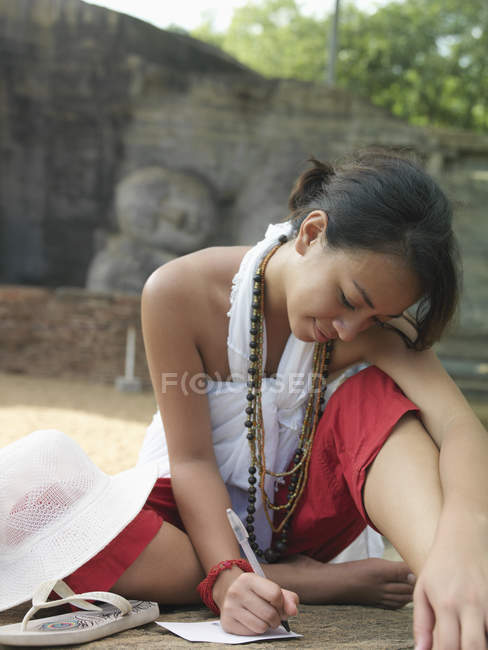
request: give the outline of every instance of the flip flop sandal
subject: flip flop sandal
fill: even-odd
[[[0,626],[0,644],[22,646],[53,646],[85,643],[154,621],[159,615],[159,608],[157,603],[145,601],[128,600],[117,594],[95,591],[76,595],[67,584],[62,581],[53,580],[40,585],[34,594],[32,600],[33,605],[26,614],[21,623]],[[73,604],[86,611],[77,611],[48,618],[30,620],[37,611],[61,605],[66,603]],[[53,601],[46,601],[52,590],[63,598]],[[87,602],[88,599],[105,603],[100,606]]]

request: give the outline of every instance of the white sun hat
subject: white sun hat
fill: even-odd
[[[111,476],[101,471],[71,438],[57,430],[40,430],[32,433],[0,450],[0,612],[30,599],[38,585],[46,580],[63,579],[92,558],[119,534],[135,517],[142,508],[158,476],[158,463],[151,463]]]

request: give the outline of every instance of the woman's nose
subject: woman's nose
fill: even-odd
[[[347,342],[351,341],[362,331],[368,326],[363,319],[337,319],[332,321],[333,326],[340,340]]]

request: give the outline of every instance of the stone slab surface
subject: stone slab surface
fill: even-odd
[[[273,648],[300,649],[317,649],[331,650],[338,649],[405,650],[414,648],[412,632],[412,607],[408,606],[398,611],[391,611],[369,607],[347,606],[320,606],[300,605],[300,616],[290,620],[292,630],[305,636],[296,640],[249,643],[245,647]],[[124,632],[88,644],[64,647],[107,648],[121,650],[136,650],[140,648],[157,648],[172,650],[178,648],[204,648],[213,649],[234,648],[238,646],[209,643],[190,643],[151,623],[145,626]],[[162,609],[159,620],[187,622],[203,620],[212,616],[206,609],[180,609]],[[25,605],[0,613],[0,625],[20,621],[26,609]],[[2,650],[8,647],[0,645]]]

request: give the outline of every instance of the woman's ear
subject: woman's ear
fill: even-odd
[[[300,229],[295,240],[295,249],[300,255],[304,255],[309,248],[316,242],[320,242],[325,243],[325,237],[328,221],[328,216],[323,210],[315,210],[308,215],[301,224]]]

